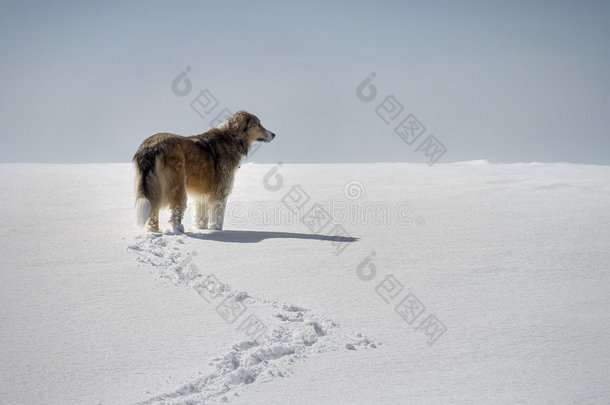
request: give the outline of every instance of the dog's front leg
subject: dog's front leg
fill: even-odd
[[[222,230],[223,228],[225,209],[227,201],[227,197],[213,202],[210,207],[209,217],[210,219],[208,229],[213,230]]]
[[[194,221],[199,229],[208,229],[209,213],[209,208],[206,194],[205,196],[203,193],[195,204],[194,217]]]

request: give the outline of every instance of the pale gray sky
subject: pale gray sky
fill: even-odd
[[[495,162],[563,161],[610,164],[610,1],[467,1],[461,2],[305,1],[157,1],[85,2],[4,1],[0,5],[0,72],[1,162],[128,162],[141,141],[152,133],[166,131],[189,135],[205,131],[216,114],[225,108],[234,111],[244,108],[258,115],[264,124],[278,135],[275,141],[256,152],[253,162],[339,162],[426,161],[426,155],[416,149],[432,134],[447,150],[438,162],[486,159]],[[411,113],[426,129],[410,146],[393,131]],[[219,104],[202,118],[190,105],[207,88]],[[374,71],[373,85],[377,91],[375,99],[365,103],[356,96],[357,86]],[[385,122],[375,111],[388,95],[404,108]],[[190,93],[179,97],[172,90],[172,81],[189,66]],[[179,81],[177,89],[184,89],[185,81]]]

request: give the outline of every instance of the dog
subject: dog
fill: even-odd
[[[150,232],[159,232],[159,209],[169,206],[171,212],[170,223],[175,234],[184,232],[182,221],[189,197],[196,201],[194,216],[199,229],[222,230],[223,226],[225,206],[233,185],[234,177],[242,158],[246,156],[253,142],[270,142],[276,135],[262,126],[259,119],[254,115],[245,111],[239,111],[216,128],[212,128],[203,134],[186,137],[169,133],[158,133],[144,140],[133,157],[136,174],[135,180],[136,196],[136,223],[140,226],[146,225]]]

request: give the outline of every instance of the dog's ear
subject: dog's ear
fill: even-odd
[[[247,114],[246,124],[246,128],[255,127],[259,126],[260,124],[260,120],[254,115],[249,113],[245,113]]]
[[[244,111],[239,111],[233,115],[230,120],[230,125],[233,130],[239,132],[246,131],[250,122],[251,115]]]

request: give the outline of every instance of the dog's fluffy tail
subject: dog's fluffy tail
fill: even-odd
[[[148,156],[147,149],[140,148],[134,157],[133,161],[136,173],[135,182],[135,192],[136,196],[135,211],[135,221],[136,225],[141,227],[145,225],[151,213],[153,202],[156,201],[155,196],[156,184],[154,174],[154,157]]]
[[[137,226],[143,227],[148,219],[151,211],[151,201],[144,197],[140,197],[136,199],[135,210],[135,221]]]

